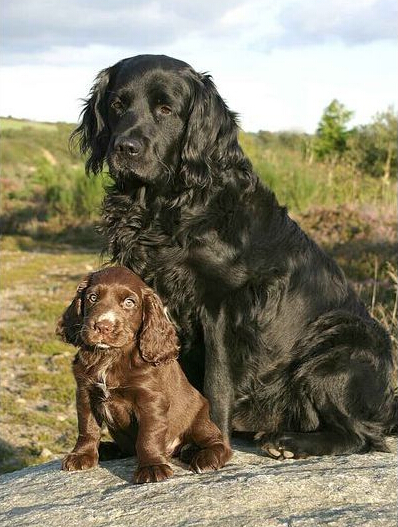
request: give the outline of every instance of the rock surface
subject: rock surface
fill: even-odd
[[[389,443],[394,453],[377,453],[336,457],[311,458],[304,460],[273,461],[257,454],[255,449],[241,441],[234,441],[234,455],[230,463],[220,471],[198,475],[188,472],[182,464],[174,464],[175,476],[163,483],[132,485],[130,481],[135,465],[135,459],[104,462],[97,468],[88,471],[69,473],[60,471],[60,461],[55,461],[2,476],[0,492],[1,507],[0,526],[71,527],[113,526],[134,527],[229,526],[233,527],[328,526],[375,526],[392,527],[397,525],[397,505],[396,442],[392,438]]]

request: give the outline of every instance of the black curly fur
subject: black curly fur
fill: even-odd
[[[390,339],[384,329],[373,319],[347,283],[342,271],[291,219],[270,190],[262,185],[239,145],[236,118],[223,101],[209,76],[197,73],[185,63],[163,56],[146,55],[127,59],[100,73],[84,109],[81,124],[76,132],[83,152],[88,152],[87,171],[98,172],[107,160],[114,183],[104,200],[102,229],[108,241],[108,249],[114,261],[127,266],[140,275],[161,296],[177,326],[181,343],[181,362],[191,382],[204,391],[210,401],[213,419],[226,434],[232,429],[258,432],[266,453],[292,451],[295,456],[350,453],[385,448],[383,436],[385,428],[395,418],[392,379],[393,363]],[[137,158],[117,153],[114,147],[115,138],[121,136],[139,138],[144,147]],[[111,104],[112,97],[124,95],[123,109],[116,116]],[[157,106],[165,99],[172,111],[168,116],[160,114]]]

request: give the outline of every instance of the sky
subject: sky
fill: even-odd
[[[0,79],[0,115],[44,121],[78,122],[83,99],[88,93],[97,72],[123,58],[145,53],[169,55],[189,63],[195,70],[211,74],[221,94],[231,109],[239,113],[241,126],[245,131],[271,130],[292,130],[314,132],[325,107],[335,98],[355,113],[351,126],[370,122],[374,115],[392,105],[397,109],[398,80],[397,25],[398,3],[394,0],[65,0],[1,0]]]

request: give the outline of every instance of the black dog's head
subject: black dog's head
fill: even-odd
[[[228,108],[218,93],[210,77],[196,72],[184,62],[162,55],[141,55],[121,61],[99,73],[83,110],[81,123],[73,135],[79,139],[82,152],[88,154],[86,169],[95,173],[100,172],[106,160],[113,178],[133,178],[145,184],[174,182],[176,177],[180,177],[180,182],[188,187],[195,184],[204,185],[211,175],[223,168],[234,165],[243,158],[237,139],[237,128],[235,116]]]

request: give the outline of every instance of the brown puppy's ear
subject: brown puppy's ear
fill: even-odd
[[[59,319],[56,329],[56,335],[60,336],[63,341],[78,346],[83,343],[80,334],[83,322],[82,304],[84,300],[84,292],[88,285],[89,276],[87,277],[77,286],[76,294],[72,302]]]
[[[151,289],[144,290],[143,309],[143,323],[141,332],[139,338],[139,345],[141,356],[146,362],[150,362],[156,365],[162,363],[178,358],[179,344],[178,339],[173,325],[167,317],[160,299]]]

